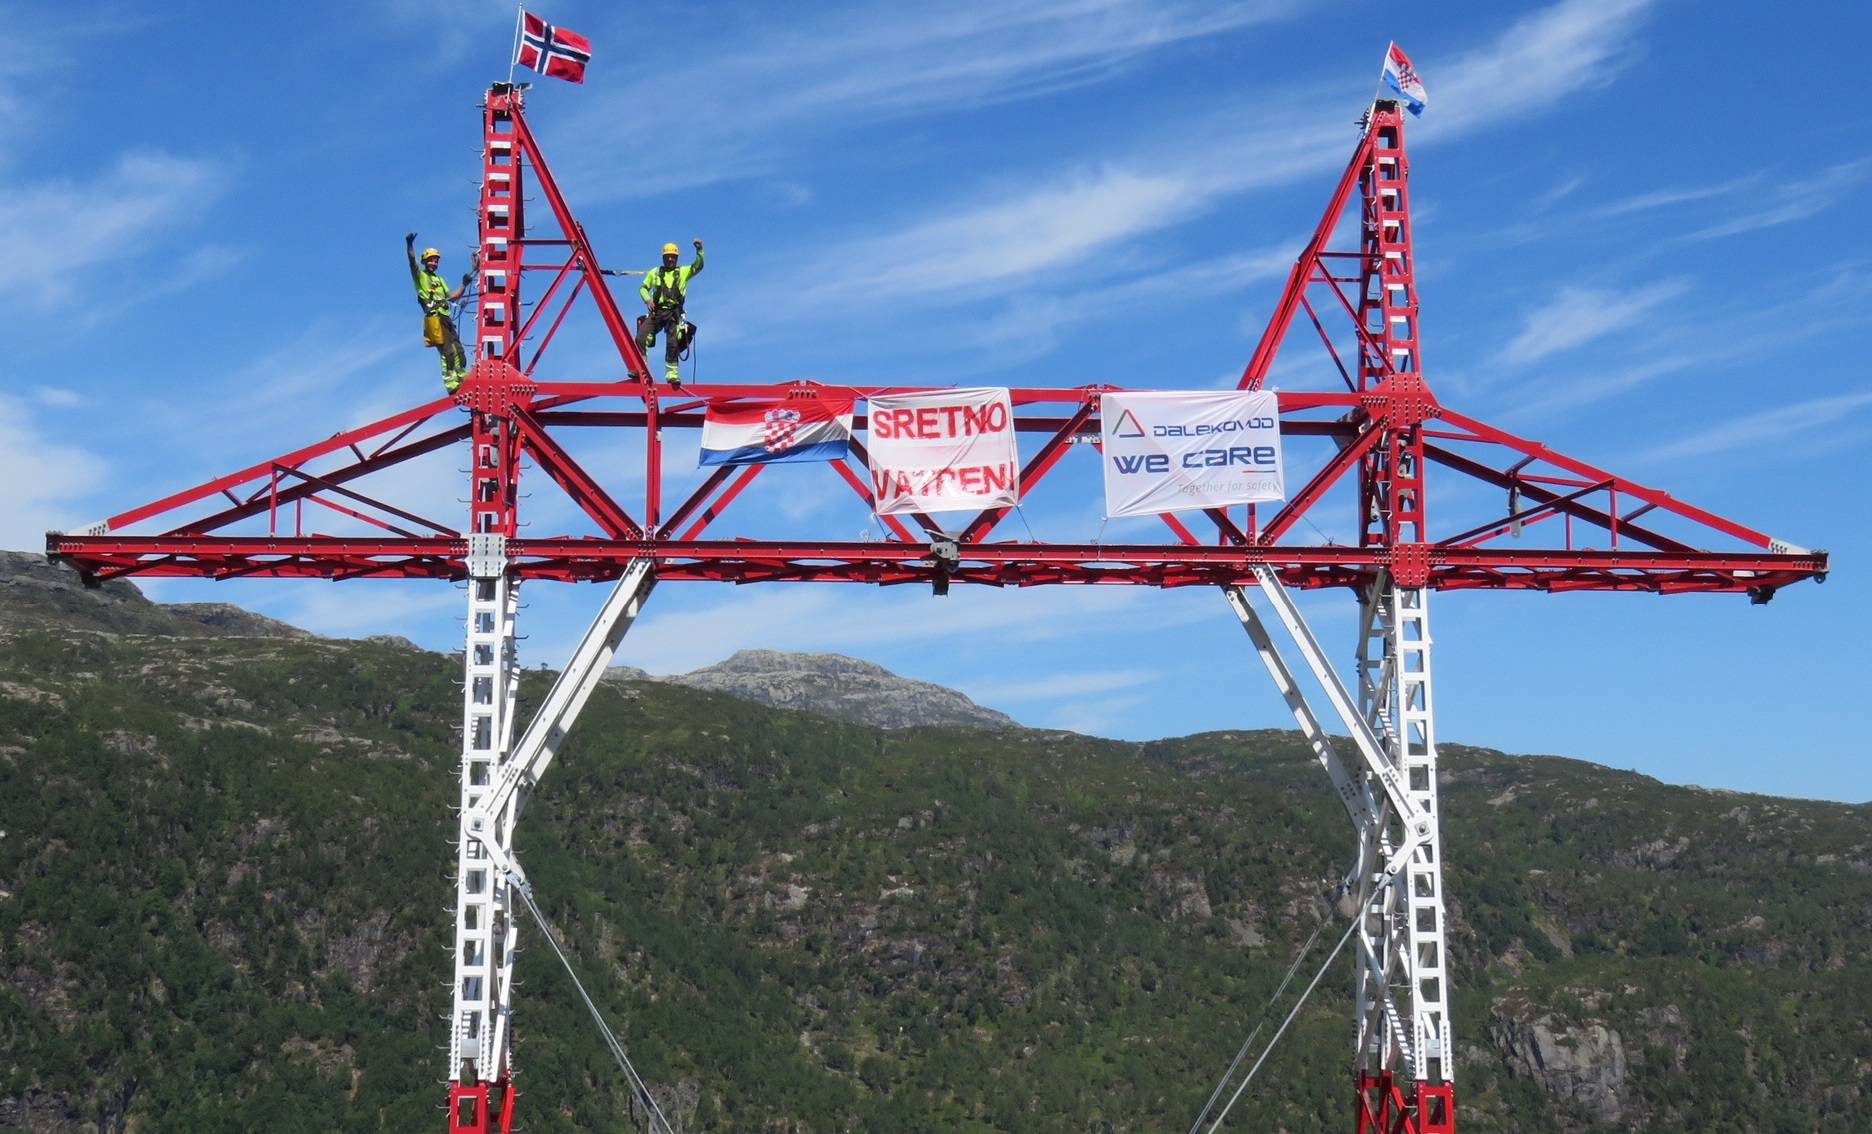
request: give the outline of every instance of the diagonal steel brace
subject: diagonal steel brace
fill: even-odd
[[[480,838],[480,834],[497,830],[497,820],[510,800],[516,802],[515,819],[524,807],[531,792],[553,760],[575,720],[605,672],[656,582],[650,559],[642,558],[632,561],[614,587],[512,753],[497,772],[493,783],[466,818],[465,831],[483,846],[495,868],[524,880],[517,861],[492,838]]]
[[[1405,836],[1387,859],[1382,872],[1387,879],[1401,872],[1415,850],[1431,838],[1432,822],[1407,793],[1379,738],[1361,713],[1274,569],[1264,564],[1254,564],[1251,569],[1279,619],[1298,648],[1351,737],[1368,772],[1402,822]],[[1225,587],[1225,592],[1318,757],[1332,779],[1354,823],[1362,833],[1373,832],[1383,817],[1368,787],[1356,784],[1338,759],[1319,720],[1292,679],[1292,672],[1275,647],[1246,587]]]

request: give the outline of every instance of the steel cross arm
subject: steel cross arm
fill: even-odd
[[[1761,548],[1793,547],[1768,535],[1678,500],[1665,492],[1632,482],[1560,453],[1540,443],[1525,439],[1446,409],[1438,409],[1436,418],[1471,432],[1475,441],[1505,446],[1535,460],[1547,462],[1589,482],[1612,481],[1618,490],[1646,503]],[[1661,547],[1684,546],[1657,534],[1620,523],[1616,516],[1601,515],[1594,523],[1609,523]],[[1425,454],[1452,467],[1461,467],[1462,456],[1428,445]],[[1529,482],[1482,465],[1500,485],[1514,484],[1528,490],[1533,487]],[[1574,513],[1592,520],[1593,508]],[[1464,471],[1484,475],[1473,468],[1464,467]]]
[[[1066,544],[1007,542],[959,545],[955,580],[1001,584],[1094,583],[1173,585],[1248,583],[1256,566],[1276,567],[1290,586],[1356,585],[1394,561],[1391,548],[1333,545]],[[159,577],[209,577],[265,560],[259,570],[277,577],[326,577],[361,566],[406,576],[461,578],[465,572],[466,543],[461,537],[108,535],[52,534],[47,537],[46,554],[99,574],[141,573]],[[1747,591],[1781,586],[1827,573],[1826,553],[1437,548],[1427,547],[1430,588],[1468,588]],[[924,542],[875,541],[627,540],[587,537],[513,539],[509,544],[516,578],[615,578],[634,558],[653,558],[665,579],[731,577],[705,573],[782,566],[818,581],[875,582],[867,572],[880,568],[913,569],[930,554]]]
[[[1386,863],[1383,871],[1388,878],[1402,871],[1411,854],[1434,834],[1431,820],[1409,795],[1376,733],[1348,692],[1326,654],[1274,570],[1265,564],[1256,564],[1253,569],[1256,580],[1317,679],[1357,747],[1368,773],[1379,783],[1385,797],[1403,825],[1405,837]],[[1240,600],[1245,607],[1250,602],[1244,592]]]
[[[1325,730],[1272,639],[1245,588],[1240,586],[1224,587],[1224,594],[1254,644],[1255,648],[1319,762],[1328,775],[1355,827],[1362,833],[1376,829],[1382,822],[1381,812],[1367,785],[1347,773]]]
[[[441,399],[418,406],[362,427],[336,434],[326,440],[173,494],[148,504],[112,516],[85,529],[101,534],[118,530],[143,520],[227,491],[233,487],[271,476],[277,468],[296,466],[403,426],[412,426],[451,409],[454,405],[450,399]],[[265,510],[265,501],[255,500],[245,507]],[[237,508],[227,515],[237,518],[253,513]],[[362,462],[366,464],[383,456],[381,452]],[[458,431],[449,435],[450,440],[459,440]]]
[[[492,785],[469,814],[463,827],[471,836],[491,830],[510,801],[515,803],[515,817],[525,807],[529,794],[551,764],[578,715],[600,681],[656,582],[650,559],[635,559],[614,587],[506,762],[501,766]],[[497,865],[522,877],[517,863],[490,839],[478,839]]]

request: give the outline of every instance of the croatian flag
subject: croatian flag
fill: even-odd
[[[719,408],[711,403],[705,414],[701,444],[700,466],[733,465],[835,460],[848,454],[853,425],[854,403],[851,399],[800,399],[783,401],[747,402]]]
[[[1410,59],[1394,41],[1389,47],[1383,70],[1383,82],[1406,104],[1406,108],[1415,116],[1421,116],[1428,99],[1426,90]]]
[[[548,76],[582,84],[591,53],[589,40],[585,36],[547,23],[542,19],[523,10],[521,33],[517,47],[515,62],[517,66],[527,68]]]

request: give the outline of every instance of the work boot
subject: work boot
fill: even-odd
[[[465,375],[458,373],[449,373],[444,376],[443,382],[446,392],[453,394],[457,392],[464,381]]]
[[[666,366],[666,380],[673,389],[680,389],[682,384],[681,370],[679,366],[672,364]]]

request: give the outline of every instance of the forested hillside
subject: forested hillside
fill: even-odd
[[[521,825],[518,852],[584,977],[684,1131],[1154,1131],[1186,1129],[1303,941],[1325,917],[1352,845],[1342,811],[1296,735],[1223,732],[1141,745],[1028,729],[872,728],[660,682],[605,682]],[[440,1131],[455,787],[456,662],[397,643],[298,638],[273,625],[15,583],[0,590],[0,1131]],[[1872,809],[1679,788],[1573,761],[1449,747],[1445,802],[1463,1130],[1854,1131],[1872,1130]],[[634,1130],[615,1069],[554,959],[524,924],[516,1009],[521,1123],[532,1132]],[[1349,1130],[1347,961],[1342,957],[1227,1129]],[[528,673],[526,695],[541,696],[550,677]]]

